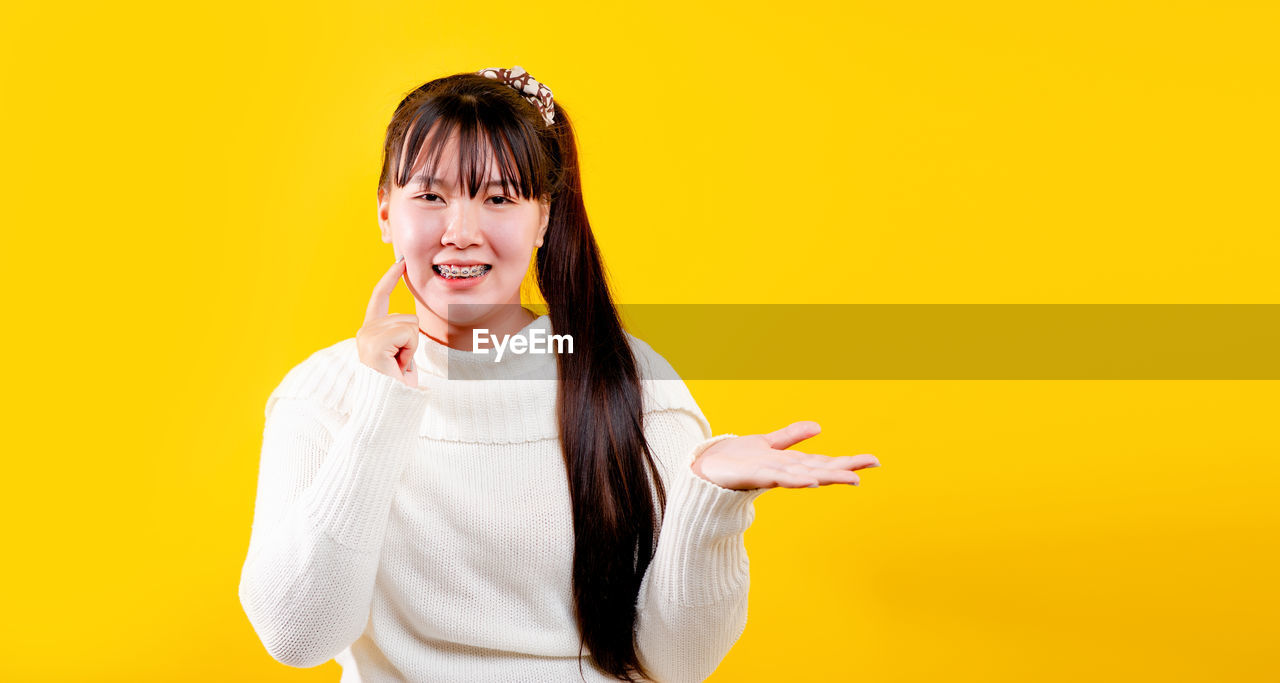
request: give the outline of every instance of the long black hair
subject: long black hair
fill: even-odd
[[[555,100],[553,125],[547,127],[538,109],[511,86],[473,73],[462,73],[430,81],[410,92],[399,104],[386,131],[379,188],[389,192],[391,183],[405,187],[419,155],[425,154],[431,177],[447,140],[457,131],[461,179],[473,199],[489,177],[487,162],[491,153],[505,188],[515,188],[523,199],[551,199],[547,232],[535,258],[536,282],[547,304],[553,333],[572,335],[576,352],[558,355],[558,424],[572,503],[575,538],[573,581],[576,620],[580,632],[579,669],[584,646],[597,667],[621,680],[632,681],[632,673],[651,678],[639,660],[635,644],[636,603],[641,582],[652,559],[660,521],[654,508],[650,481],[656,486],[660,510],[666,510],[666,492],[643,434],[642,391],[635,358],[628,343],[605,278],[602,259],[585,210],[575,136],[562,101]]]

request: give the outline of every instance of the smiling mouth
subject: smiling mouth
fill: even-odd
[[[451,266],[438,264],[433,266],[433,270],[439,275],[447,279],[463,279],[474,278],[482,276],[490,270],[492,266],[488,264],[484,264],[471,266]]]

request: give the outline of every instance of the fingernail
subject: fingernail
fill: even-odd
[[[811,488],[815,487],[817,487],[820,485],[817,483],[815,483],[813,484],[807,486]]]
[[[404,260],[405,257],[402,254],[396,261],[395,263],[399,263]]]

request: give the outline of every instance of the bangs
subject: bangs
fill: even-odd
[[[480,107],[475,97],[442,97],[429,102],[412,120],[395,148],[400,150],[392,176],[397,187],[403,188],[412,181],[416,192],[428,190],[427,180],[433,178],[448,181],[437,174],[441,154],[448,140],[458,133],[459,177],[453,179],[455,188],[464,186],[472,199],[490,182],[492,164],[496,162],[503,193],[511,196],[514,189],[521,199],[544,195],[546,160],[542,158],[540,142],[521,121],[498,107]],[[407,163],[409,150],[416,150],[412,163]],[[412,178],[413,168],[423,168]]]

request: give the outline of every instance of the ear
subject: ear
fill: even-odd
[[[542,201],[540,204],[540,226],[538,235],[535,241],[535,249],[543,245],[546,232],[549,224],[550,208],[550,201]]]
[[[390,199],[389,192],[383,188],[379,188],[377,195],[377,218],[379,225],[381,234],[381,238],[384,243],[392,243],[392,235],[389,220],[389,213]]]

